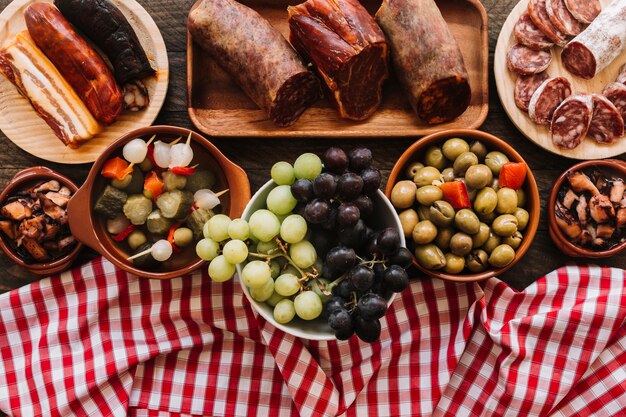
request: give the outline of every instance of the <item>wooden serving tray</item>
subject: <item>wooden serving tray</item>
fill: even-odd
[[[506,63],[506,57],[510,48],[517,43],[513,33],[514,26],[520,16],[527,10],[528,0],[521,0],[511,12],[503,25],[497,41],[494,58],[494,72],[498,94],[505,110],[511,120],[521,132],[529,139],[550,152],[570,158],[585,160],[590,159],[600,159],[615,156],[626,152],[626,137],[622,137],[612,144],[599,144],[590,137],[584,138],[581,144],[572,150],[563,149],[553,145],[550,127],[536,124],[529,118],[528,114],[517,107],[514,100],[514,91],[517,74],[508,70]],[[561,62],[561,47],[553,46],[552,51],[552,62],[547,70],[551,77],[563,76],[571,82],[573,92],[601,93],[606,85],[616,80],[620,66],[626,62],[626,52],[613,61],[610,65],[590,80],[585,80],[572,74],[565,69]],[[609,5],[614,0],[601,0],[603,8]]]
[[[460,117],[449,123],[434,125],[423,124],[414,113],[400,85],[392,74],[384,86],[382,106],[368,119],[361,122],[348,121],[340,118],[337,112],[326,99],[320,100],[307,110],[295,124],[286,128],[279,128],[266,119],[266,115],[202,49],[192,41],[188,31],[187,48],[188,54],[187,67],[188,111],[190,118],[197,128],[208,135],[234,137],[261,136],[283,137],[288,136],[323,137],[419,136],[451,128],[477,128],[484,122],[488,111],[488,54],[487,15],[479,0],[438,0],[437,4],[460,46],[469,75],[472,94],[470,106]],[[287,38],[289,33],[286,8],[290,0],[273,0],[266,2],[244,0],[241,2],[253,8],[268,20]],[[362,3],[373,15],[380,5],[380,0],[363,0]]]

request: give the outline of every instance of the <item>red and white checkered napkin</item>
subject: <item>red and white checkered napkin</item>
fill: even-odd
[[[341,415],[356,416],[467,416],[472,415],[553,416],[626,415],[626,271],[594,267],[566,267],[547,275],[520,294],[495,278],[480,285],[447,283],[437,280],[416,281],[394,303],[383,321],[381,341],[370,345],[353,338],[347,342],[304,342],[283,333],[254,315],[236,282],[214,284],[202,274],[166,281],[139,279],[118,270],[100,258],[79,269],[28,286],[0,296],[0,410],[15,416],[187,416]]]

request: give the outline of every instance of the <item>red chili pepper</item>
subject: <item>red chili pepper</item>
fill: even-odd
[[[149,159],[153,166],[158,168],[158,166],[155,161],[154,158],[154,146],[152,143],[148,146],[147,157]]]
[[[127,226],[123,231],[116,235],[112,236],[112,239],[117,242],[121,242],[125,240],[136,228],[136,226],[131,224],[131,225]]]
[[[170,169],[172,173],[176,175],[187,176],[194,174],[196,168],[192,167],[174,167]]]
[[[168,241],[171,245],[174,253],[178,253],[182,251],[182,249],[177,246],[174,241],[174,237],[175,231],[179,228],[181,224],[180,223],[176,223],[170,227],[167,239]]]
[[[464,183],[460,181],[454,181],[450,182],[446,182],[440,185],[439,186],[442,192],[444,200],[451,204],[453,208],[457,209],[470,208],[471,206],[471,202],[468,194],[467,189]]]

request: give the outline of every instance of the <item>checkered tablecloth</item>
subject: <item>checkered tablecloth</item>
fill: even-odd
[[[546,275],[520,294],[495,278],[479,284],[456,284],[430,279],[416,280],[394,303],[384,319],[381,340],[370,345],[353,338],[346,342],[306,342],[281,332],[254,314],[236,282],[216,284],[199,272],[183,278],[164,281],[140,279],[120,271],[105,260],[98,259],[78,269],[30,285],[0,296],[0,410],[12,416],[226,416],[469,416],[613,416],[626,414],[626,271],[595,267],[565,267]]]

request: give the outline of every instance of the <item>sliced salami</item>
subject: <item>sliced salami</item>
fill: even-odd
[[[609,65],[626,47],[626,0],[617,0],[602,11],[592,23],[563,49],[561,56],[564,67],[570,72],[585,79],[590,79]]]
[[[555,110],[562,102],[566,98],[571,95],[571,85],[568,79],[561,77],[554,77],[546,80],[539,86],[533,94],[529,103],[529,116],[535,123],[543,125],[549,125],[552,119],[553,114]]]
[[[590,24],[600,13],[602,9],[601,5],[600,0],[564,0],[566,6],[570,13],[579,21],[586,24]],[[619,3],[619,0],[615,1]]]
[[[515,104],[522,110],[527,112],[532,95],[541,84],[550,77],[546,71],[540,73],[526,76],[521,74],[516,81],[514,94]]]
[[[586,135],[589,128],[593,112],[593,101],[591,95],[585,94],[568,96],[557,108],[554,112],[551,124],[552,140],[555,146],[566,149],[572,149],[578,146]]]
[[[626,120],[626,85],[619,83],[615,82],[607,85],[603,91],[603,95],[613,103],[620,113],[623,119]]]
[[[597,142],[603,144],[609,144],[614,142],[624,134],[624,121],[619,111],[612,102],[608,100],[605,96],[598,94],[592,94],[593,102],[593,113],[588,132],[588,136],[592,137]]]
[[[545,71],[551,63],[552,55],[551,50],[535,50],[520,44],[515,44],[509,51],[507,58],[507,67],[512,71],[524,75],[530,75],[539,73]]]
[[[532,49],[540,50],[551,48],[554,44],[534,23],[527,12],[524,12],[519,18],[514,27],[514,36],[518,42]]]
[[[557,29],[552,23],[549,18],[546,7],[546,0],[530,0],[528,7],[528,12],[532,20],[543,33],[553,42],[559,46],[564,46],[567,42],[568,39],[566,34]]]
[[[586,25],[578,20],[570,13],[565,4],[564,0],[546,0],[546,10],[552,24],[559,30],[565,34],[571,36],[575,36],[582,32],[585,29]]]
[[[624,64],[620,69],[618,77],[616,78],[616,82],[624,84],[626,84],[626,64]]]

